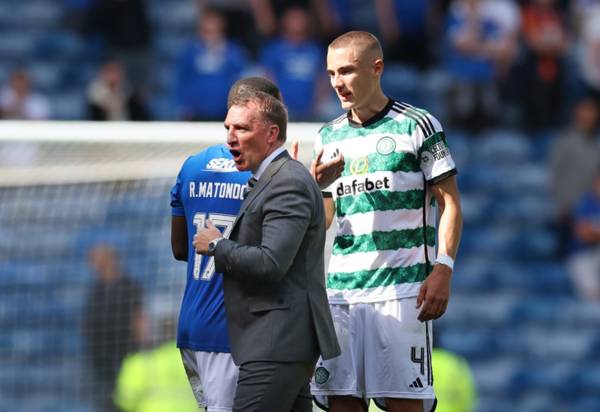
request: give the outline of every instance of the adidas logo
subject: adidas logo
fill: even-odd
[[[420,378],[416,378],[416,380],[410,385],[408,386],[411,388],[423,388],[424,386],[421,381]]]

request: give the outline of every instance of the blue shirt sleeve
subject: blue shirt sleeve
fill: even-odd
[[[171,189],[170,194],[170,205],[172,209],[172,216],[185,216],[185,212],[181,198],[181,190],[182,186],[181,175],[182,171],[181,170],[177,177],[176,182]]]

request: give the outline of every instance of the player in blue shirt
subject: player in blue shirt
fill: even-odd
[[[238,172],[226,144],[209,147],[185,161],[171,191],[172,222],[171,241],[174,257],[178,260],[187,261],[187,281],[180,312],[177,339],[177,345],[181,351],[183,363],[195,396],[199,404],[209,412],[231,411],[237,382],[238,371],[231,357],[224,306],[221,273],[215,273],[213,258],[195,253],[192,242],[196,229],[204,227],[207,219],[223,231],[224,237],[228,236],[240,207],[246,183],[251,176],[250,172]],[[277,86],[267,79],[259,77],[248,77],[240,80],[233,85],[229,93],[228,102],[241,91],[252,89],[263,91],[281,100],[281,95]]]

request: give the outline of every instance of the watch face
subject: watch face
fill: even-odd
[[[216,246],[218,242],[219,238],[215,239],[213,239],[213,240],[209,242],[208,247],[208,252],[213,253],[214,253]]]

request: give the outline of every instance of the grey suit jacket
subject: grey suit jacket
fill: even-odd
[[[270,164],[243,203],[229,238],[219,242],[215,250],[216,271],[223,272],[224,298],[233,358],[237,365],[252,361],[311,362],[320,354],[326,359],[336,357],[340,352],[325,291],[324,262],[325,222],[322,198],[320,191],[307,169],[300,163],[290,158],[288,152],[283,152]]]

